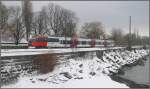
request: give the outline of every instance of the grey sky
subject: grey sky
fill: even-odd
[[[80,31],[80,26],[82,26],[84,22],[98,21],[102,22],[104,26],[107,33],[110,33],[111,29],[114,28],[122,28],[124,33],[126,33],[128,32],[129,16],[132,16],[132,32],[134,32],[134,28],[135,29],[139,30],[139,34],[149,36],[149,2],[147,1],[33,1],[33,11],[37,12],[37,11],[41,10],[42,7],[47,5],[52,2],[62,6],[63,7],[70,10],[74,11],[79,19],[79,28],[78,28]],[[14,5],[20,5],[20,2],[16,1],[4,1],[5,4],[9,6]]]

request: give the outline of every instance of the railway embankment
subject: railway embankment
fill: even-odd
[[[104,51],[101,58],[97,57],[95,52],[83,53],[74,54],[69,57],[61,57],[57,58],[57,61],[53,71],[49,72],[45,72],[47,73],[43,75],[39,75],[38,72],[39,69],[49,69],[49,67],[52,67],[48,65],[46,66],[41,66],[41,68],[36,68],[40,66],[33,67],[33,64],[29,66],[29,62],[28,65],[17,65],[5,66],[4,70],[3,71],[3,76],[2,75],[3,79],[2,83],[4,83],[3,86],[4,87],[18,87],[22,85],[24,85],[30,87],[36,87],[38,83],[46,85],[45,87],[61,87],[66,85],[68,81],[83,80],[87,79],[89,80],[93,78],[103,78],[107,76],[108,76],[106,80],[100,81],[102,80],[98,80],[99,83],[104,82],[108,82],[115,83],[115,85],[114,86],[110,84],[111,85],[103,86],[104,87],[114,87],[115,89],[116,83],[117,82],[113,82],[114,79],[115,81],[118,77],[114,76],[118,74],[123,74],[122,69],[124,66],[128,66],[129,67],[137,65],[137,63],[142,63],[141,61],[149,54],[149,50],[143,49],[137,49],[130,51],[126,50]],[[125,87],[131,87],[123,80],[127,81],[129,81],[122,78],[123,79],[117,79],[121,81],[122,82],[117,83],[118,84],[116,85],[120,85],[120,88]],[[7,83],[5,82],[13,81],[14,78],[15,80],[15,76],[13,76],[12,80],[11,77],[6,77],[9,76],[10,76],[15,73],[19,75],[17,75],[17,80],[18,80],[15,84]],[[20,83],[20,81],[28,81],[28,83],[24,84]],[[47,63],[48,62],[43,62],[43,64]],[[98,87],[102,87],[102,84],[101,86],[96,86]],[[4,77],[5,73],[7,76]],[[77,86],[71,86],[74,87],[79,87]],[[133,84],[133,82],[130,83]],[[43,68],[46,67],[48,68]],[[26,77],[25,79],[23,78]]]

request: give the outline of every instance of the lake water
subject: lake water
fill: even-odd
[[[149,85],[150,83],[149,76],[150,78],[149,69],[150,68],[149,63],[150,63],[149,56],[148,56],[146,61],[144,61],[144,65],[137,65],[133,67],[129,68],[126,68],[124,69],[125,73],[124,75],[119,75],[120,77],[133,81],[138,84],[144,84]]]

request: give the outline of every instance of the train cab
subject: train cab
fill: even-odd
[[[28,45],[29,47],[42,48],[47,47],[48,43],[48,41],[47,43],[48,37],[46,36],[37,36],[33,37],[33,38],[29,40]]]

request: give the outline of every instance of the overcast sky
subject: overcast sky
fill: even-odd
[[[80,25],[81,26],[86,22],[97,21],[102,22],[105,28],[105,31],[109,34],[113,27],[114,28],[121,28],[125,34],[126,32],[127,34],[129,27],[129,16],[132,16],[132,31],[133,33],[135,29],[138,30],[139,30],[139,34],[145,36],[143,35],[149,36],[149,2],[147,1],[54,1],[32,1],[33,5],[33,11],[36,12],[40,10],[41,10],[42,7],[47,5],[52,2],[57,4],[67,9],[74,11],[79,19],[79,28],[77,29],[80,29]],[[8,6],[15,5],[21,5],[21,2],[19,1],[3,1],[4,4]]]

